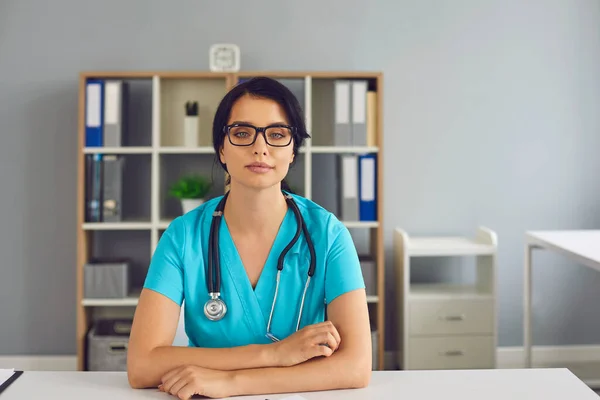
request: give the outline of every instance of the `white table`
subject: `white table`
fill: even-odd
[[[525,400],[537,399],[550,400],[598,400],[598,396],[587,386],[567,369],[498,369],[494,370],[396,371],[374,371],[370,386],[364,389],[301,393],[302,398],[309,400],[379,400],[383,399],[458,400]],[[0,395],[0,400],[20,400],[24,399],[47,400],[79,399],[84,400],[107,400],[176,399],[175,397],[154,389],[130,389],[125,372],[65,372],[27,371]],[[286,394],[266,395],[235,398],[250,400],[280,400],[292,395]]]
[[[571,258],[578,263],[596,270],[600,271],[600,230],[568,230],[566,231],[534,231],[526,232],[525,258],[524,269],[524,340],[525,362],[525,367],[531,367],[532,361],[531,353],[532,341],[531,306],[532,276],[532,250],[536,248],[541,248],[558,252]],[[586,382],[595,386],[600,385],[600,372],[597,378]]]

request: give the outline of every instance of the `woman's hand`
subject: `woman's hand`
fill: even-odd
[[[339,333],[331,321],[326,321],[321,323],[310,325],[303,328],[286,338],[274,344],[275,348],[276,358],[278,366],[290,366],[302,363],[314,357],[323,356],[328,357],[334,353],[338,348],[341,340]]]
[[[181,399],[188,399],[197,394],[208,397],[217,398],[229,397],[234,395],[233,372],[214,370],[192,365],[188,365],[174,369],[163,376],[161,380],[162,384],[158,388],[162,391],[173,395]]]

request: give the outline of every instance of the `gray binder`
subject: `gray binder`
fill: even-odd
[[[351,89],[352,111],[351,115],[352,119],[352,146],[367,146],[367,98],[368,82],[365,80],[354,80],[351,84]]]
[[[334,146],[352,146],[352,130],[351,126],[352,118],[351,99],[352,95],[351,90],[351,82],[348,80],[336,80],[334,83],[334,98],[335,104],[334,127]]]
[[[103,158],[103,182],[102,187],[103,189],[102,214],[104,222],[120,222],[122,219],[122,189],[123,173],[124,159],[122,156],[112,155],[105,155]]]
[[[125,98],[127,91],[127,86],[122,80],[107,80],[105,83],[104,106],[104,146],[109,147],[120,147],[123,141],[126,112],[125,111]]]
[[[355,154],[341,154],[339,157],[339,166],[338,170],[340,175],[339,209],[340,213],[339,218],[343,221],[359,221],[359,207],[358,184],[358,156]]]

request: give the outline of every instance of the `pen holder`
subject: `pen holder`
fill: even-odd
[[[190,147],[198,147],[198,135],[199,137],[198,127],[199,125],[198,116],[184,116],[184,146],[189,148]]]

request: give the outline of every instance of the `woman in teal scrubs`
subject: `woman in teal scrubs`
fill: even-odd
[[[312,201],[287,191],[284,179],[307,135],[300,103],[285,86],[270,78],[255,78],[234,87],[221,101],[213,120],[213,144],[220,164],[230,176],[230,187],[226,196],[220,196],[175,219],[161,237],[152,259],[136,311],[128,348],[128,378],[133,388],[155,387],[180,398],[188,398],[195,394],[211,397],[308,391],[363,387],[368,384],[372,370],[370,328],[363,278],[355,246],[347,228],[331,213]],[[189,347],[172,346],[183,303]],[[218,230],[216,244],[211,245],[210,238],[213,224]],[[285,251],[298,232],[297,241]]]

